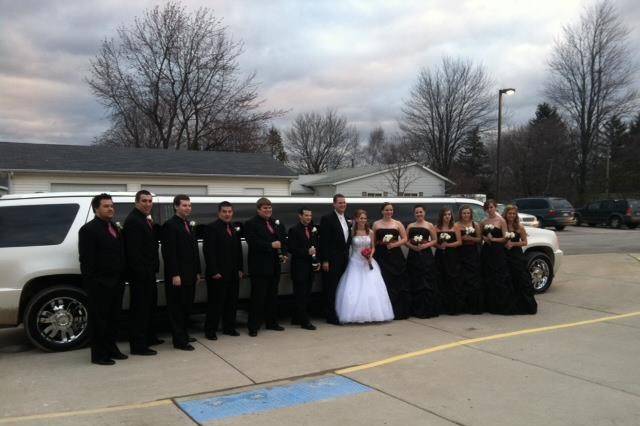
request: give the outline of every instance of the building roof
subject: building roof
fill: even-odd
[[[394,166],[386,165],[371,165],[369,166],[357,167],[332,170],[322,174],[308,176],[317,176],[317,179],[311,179],[305,182],[299,181],[302,185],[310,187],[328,185],[334,185],[371,176],[385,172],[391,169]],[[417,166],[439,178],[449,183],[454,184],[454,182],[430,169],[416,162],[413,162],[406,165],[409,166]],[[304,179],[301,175],[299,179]]]
[[[94,173],[179,175],[202,176],[252,176],[286,178],[293,178],[298,175],[287,167],[267,154],[257,153],[245,153],[214,151],[197,151],[130,148],[99,146],[42,144],[24,143],[0,142],[0,171],[16,171],[69,173],[86,172]]]

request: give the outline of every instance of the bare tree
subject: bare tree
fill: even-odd
[[[278,111],[260,111],[262,102],[258,97],[254,73],[242,78],[237,61],[243,50],[242,43],[232,40],[227,34],[227,30],[209,8],[201,8],[191,15],[179,3],[171,2],[148,10],[130,26],[122,26],[117,29],[117,38],[105,40],[96,56],[91,62],[91,74],[87,82],[98,100],[109,110],[113,126],[97,141],[126,146],[198,150],[251,149],[254,142],[261,141],[266,122],[282,112]]]
[[[369,137],[368,144],[366,148],[363,153],[363,157],[365,158],[366,164],[379,164],[383,162],[382,158],[385,147],[387,143],[386,136],[383,128],[379,126],[370,132]]]
[[[488,126],[492,109],[490,88],[492,84],[484,68],[467,60],[444,57],[440,66],[433,69],[423,69],[420,73],[417,82],[403,108],[403,117],[400,127],[407,137],[420,148],[422,162],[429,165],[444,176],[448,174],[452,164],[461,149],[461,144],[470,130],[478,126],[482,131]]]
[[[358,148],[359,140],[357,129],[349,125],[345,117],[341,116],[334,110],[329,109],[323,116],[314,112],[301,114],[297,116],[289,130],[285,132],[286,140],[285,146],[291,165],[302,173],[311,174],[324,172],[329,169],[349,166],[352,158],[351,154]]]
[[[545,95],[565,112],[576,136],[575,141],[577,156],[578,171],[577,188],[579,201],[585,201],[588,182],[588,174],[594,151],[604,124],[613,114],[625,115],[637,100],[637,92],[632,88],[635,69],[628,44],[629,30],[622,22],[615,8],[610,2],[603,1],[585,10],[579,23],[564,27],[561,39],[557,40],[549,64],[551,75],[545,86]]]

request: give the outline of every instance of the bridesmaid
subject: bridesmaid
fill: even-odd
[[[406,268],[406,261],[401,248],[407,241],[406,231],[402,223],[393,218],[394,209],[392,203],[384,202],[381,208],[382,218],[374,223],[373,229],[376,250],[374,256],[380,267],[394,311],[395,319],[407,319],[410,315],[410,296]]]
[[[429,222],[425,220],[425,208],[417,204],[414,208],[414,214],[416,221],[408,225],[407,230],[408,239],[406,245],[409,249],[407,260],[407,270],[409,278],[411,297],[411,315],[418,318],[428,318],[437,316],[439,312],[439,299],[434,259],[432,249],[437,243],[435,227]]]
[[[507,231],[512,234],[505,244],[507,263],[510,272],[515,298],[515,313],[522,314],[536,314],[537,310],[537,303],[534,296],[534,292],[530,274],[527,267],[527,261],[522,249],[527,245],[527,234],[525,228],[519,221],[518,210],[516,206],[512,205],[508,205],[505,209],[504,214],[507,226]]]
[[[489,313],[510,315],[514,313],[515,298],[506,260],[505,246],[506,240],[503,235],[507,232],[506,222],[497,212],[497,205],[495,201],[490,199],[485,202],[484,207],[488,217],[481,224],[483,244],[481,252],[482,273],[485,292],[485,307]]]
[[[436,229],[437,237],[437,249],[435,257],[439,280],[438,286],[441,296],[442,312],[451,315],[456,315],[462,312],[463,295],[461,285],[461,276],[460,265],[458,257],[458,248],[462,243],[460,230],[454,223],[453,215],[450,208],[445,207],[440,211],[438,224]]]
[[[462,289],[465,311],[474,314],[481,314],[483,311],[483,306],[484,290],[482,280],[482,273],[480,260],[479,247],[481,243],[481,232],[479,224],[473,220],[473,211],[469,205],[463,205],[459,211],[459,221],[457,225],[460,230],[462,237],[462,244],[458,249],[461,272]]]

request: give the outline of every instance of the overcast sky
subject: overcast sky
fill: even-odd
[[[244,42],[246,51],[239,59],[244,72],[256,71],[265,108],[289,110],[288,115],[274,123],[283,130],[298,113],[335,108],[357,126],[364,138],[377,124],[392,132],[396,130],[401,108],[421,68],[436,65],[443,55],[469,58],[485,66],[499,87],[515,87],[518,93],[506,100],[508,125],[524,124],[532,115],[541,100],[547,58],[564,25],[576,21],[584,7],[593,2],[582,0],[518,0],[326,1],[192,0],[183,2],[191,11],[202,5],[212,8],[217,16],[223,19],[233,37]],[[95,100],[83,80],[88,74],[89,62],[104,38],[114,36],[117,25],[128,25],[147,8],[155,6],[158,1],[84,0],[72,1],[0,0],[0,141],[88,144],[109,126],[105,111]],[[640,0],[616,0],[616,5],[633,31],[631,42],[639,46]]]

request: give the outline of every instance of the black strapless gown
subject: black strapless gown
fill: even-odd
[[[404,319],[410,317],[411,304],[405,258],[401,248],[397,247],[389,250],[386,245],[378,244],[375,251],[374,256],[380,267],[381,271],[393,308],[395,320]],[[385,235],[390,234],[394,236],[394,241],[397,241],[399,237],[399,231],[396,229],[378,229],[376,232],[376,240],[379,244]]]
[[[411,315],[420,318],[428,318],[438,316],[440,310],[440,306],[434,257],[431,248],[416,252],[409,249],[407,260],[407,270],[409,278],[411,299]],[[421,235],[424,243],[430,241],[430,234],[427,229],[419,227],[410,228],[408,235],[410,244],[415,236]]]
[[[445,250],[437,249],[435,257],[438,274],[438,287],[441,297],[441,304],[442,312],[451,315],[455,315],[463,312],[463,299],[461,275],[458,248],[446,248]],[[447,233],[452,237],[448,242],[452,243],[456,241],[456,236],[454,231],[447,232],[438,232],[438,239],[441,233]]]
[[[506,249],[502,243],[496,243],[488,244],[486,243],[482,247],[481,254],[483,281],[485,292],[485,307],[487,311],[496,314],[509,315],[515,313],[515,296],[506,259]],[[494,228],[491,232],[494,238],[503,238],[502,230],[498,228]]]
[[[463,299],[465,311],[474,314],[482,314],[484,307],[484,289],[482,277],[482,270],[479,247],[476,243],[467,243],[463,241],[463,245],[458,248],[458,257],[460,262]]]
[[[537,303],[534,296],[534,291],[531,276],[528,270],[526,257],[521,247],[514,247],[506,251],[506,257],[514,292],[515,303],[514,306],[514,313],[519,314],[537,314]],[[521,241],[519,233],[515,232],[516,236],[510,240],[513,242],[517,242]]]

